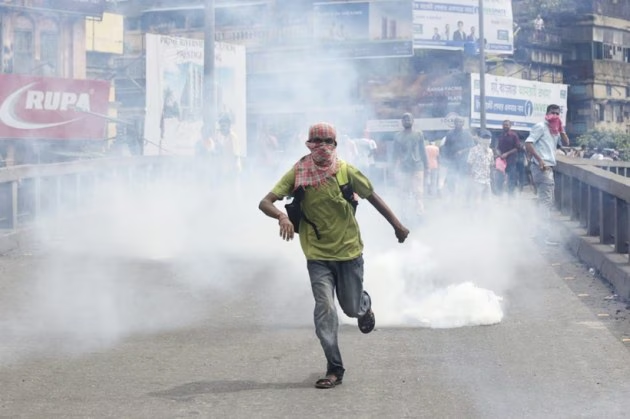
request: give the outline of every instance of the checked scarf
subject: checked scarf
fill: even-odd
[[[307,141],[305,144],[310,149],[311,153],[301,158],[294,166],[295,174],[295,189],[301,186],[303,187],[312,186],[316,188],[328,182],[330,178],[334,177],[337,171],[338,167],[336,148],[336,144],[316,143]],[[336,138],[336,131],[332,125],[325,123],[320,123],[312,126],[309,130],[309,140],[316,138]]]

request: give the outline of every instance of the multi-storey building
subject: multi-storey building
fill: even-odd
[[[479,72],[479,59],[468,51],[415,48],[412,56],[361,59],[325,60],[313,49],[313,1],[291,0],[232,1],[215,0],[215,40],[247,45],[248,122],[256,129],[260,120],[285,120],[280,125],[303,126],[305,114],[311,119],[332,111],[341,119],[363,121],[376,111],[391,119],[396,113],[395,101],[419,108],[426,105],[433,108],[436,116],[443,107],[449,113],[443,97],[436,97],[434,92],[422,99],[435,102],[414,104],[407,88],[416,85],[420,76],[426,84],[435,76],[443,80],[446,76]],[[574,136],[592,128],[628,129],[630,64],[628,51],[630,34],[627,23],[630,15],[628,0],[578,1],[558,0],[550,3],[536,0],[514,0],[514,54],[488,55],[486,64],[487,74],[541,82],[570,84],[567,129]],[[126,107],[126,115],[141,118],[144,110],[144,34],[157,33],[204,39],[204,2],[200,0],[150,0],[139,2],[118,0],[118,11],[125,15],[125,54],[118,59],[116,84],[118,101]],[[465,85],[458,94],[464,96],[462,108],[467,107]],[[345,86],[340,90],[338,80],[344,80]],[[356,132],[359,125],[345,128]],[[388,89],[391,95],[381,94]],[[537,21],[539,13],[544,21]]]
[[[556,15],[555,19],[563,26],[563,41],[567,47],[565,55],[565,82],[570,84],[568,130],[570,134],[579,135],[589,130],[598,129],[620,131],[630,134],[630,0],[606,0],[604,1],[584,1],[574,2],[574,8],[565,8],[563,14]]]
[[[87,113],[107,113],[107,98],[106,83],[86,81],[86,18],[101,19],[105,6],[105,0],[3,0],[0,4],[0,37],[2,55],[0,80],[3,85],[2,104],[0,115],[0,152],[7,164],[52,161],[61,158],[64,149],[80,149],[84,141],[97,142],[103,137],[90,121],[95,117]]]

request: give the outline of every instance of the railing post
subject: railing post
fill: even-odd
[[[8,215],[8,227],[11,229],[17,229],[19,221],[18,218],[18,181],[12,181],[10,184],[10,211]]]
[[[561,213],[565,214],[569,213],[572,217],[571,201],[572,203],[572,191],[573,193],[572,186],[571,177],[570,177],[562,173],[561,178]]]
[[[581,184],[579,180],[574,178],[570,178],[571,188],[570,216],[571,220],[581,220],[581,195],[582,191]]]
[[[614,245],[615,243],[615,252],[623,254],[628,252],[628,213],[627,202],[619,198],[615,198],[616,219],[615,238]]]
[[[600,243],[605,244],[609,244],[614,243],[615,238],[616,222],[615,212],[616,206],[616,198],[606,192],[600,191]]]
[[[596,236],[600,234],[600,191],[596,188],[589,185],[588,188],[588,201],[587,230],[587,234],[590,236]]]
[[[580,200],[579,204],[580,208],[579,219],[581,227],[588,227],[589,199],[589,188],[588,184],[579,181],[580,189]]]

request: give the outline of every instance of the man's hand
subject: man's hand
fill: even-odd
[[[294,229],[293,223],[290,221],[289,217],[283,214],[279,219],[280,232],[280,236],[284,241],[289,241],[293,239],[295,234]]]
[[[548,169],[548,165],[547,167],[542,159],[539,163],[540,170],[542,171],[546,171]]]
[[[401,225],[400,227],[397,227],[393,230],[395,230],[395,234],[397,238],[399,243],[404,243],[404,242],[408,236],[410,231],[408,229]]]

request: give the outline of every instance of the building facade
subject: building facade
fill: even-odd
[[[277,126],[276,131],[290,132],[302,129],[308,120],[326,118],[340,122],[345,130],[355,136],[365,129],[367,120],[396,118],[402,109],[411,109],[424,117],[431,136],[439,137],[447,127],[434,124],[431,119],[447,120],[448,115],[470,113],[470,95],[463,75],[480,72],[479,56],[468,48],[447,50],[416,47],[411,56],[355,57],[331,60],[320,50],[313,48],[313,38],[322,22],[314,22],[313,2],[292,0],[229,1],[215,0],[215,40],[245,45],[247,49],[248,130],[252,134],[269,125]],[[567,131],[574,137],[591,129],[600,128],[630,131],[628,98],[630,94],[628,23],[630,17],[628,0],[578,1],[513,0],[513,51],[503,54],[494,52],[487,55],[486,74],[547,83],[569,84]],[[118,11],[125,16],[125,54],[118,60],[116,84],[118,101],[128,108],[128,114],[141,118],[144,107],[144,33],[156,33],[200,39],[204,38],[204,2],[200,0],[150,0],[141,2],[118,1]],[[435,94],[440,89],[447,93]]]
[[[11,104],[11,118],[4,112],[0,117],[0,152],[6,165],[12,164],[54,161],[66,150],[81,148],[78,144],[86,140],[94,141],[94,135],[81,135],[81,127],[71,121],[79,106],[84,106],[87,111],[102,111],[102,83],[92,85],[86,81],[86,19],[101,19],[106,5],[105,0],[5,0],[0,3],[0,40],[2,47],[2,58],[0,73],[4,89],[11,95],[2,98],[3,108]],[[50,120],[54,111],[58,114],[59,121]],[[52,129],[54,124],[60,124],[68,129]]]
[[[611,130],[630,134],[630,0],[608,0],[595,2],[581,2],[573,15],[560,21],[565,22],[562,35],[567,47],[565,54],[565,80],[570,85],[569,94],[570,105],[567,131],[575,136],[591,130]]]

